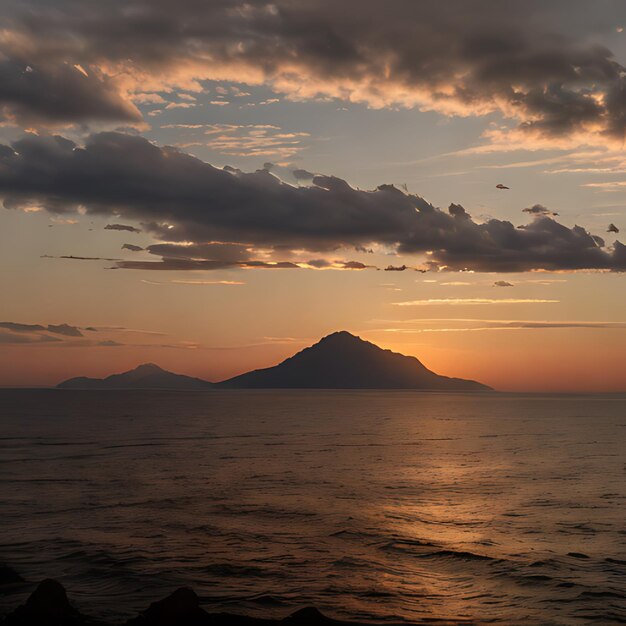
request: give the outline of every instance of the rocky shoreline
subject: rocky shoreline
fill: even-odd
[[[290,626],[341,626],[349,623],[328,618],[312,606],[301,609],[283,619],[265,619],[225,613],[209,613],[200,606],[200,599],[191,588],[182,587],[163,599],[153,603],[137,616],[125,622],[124,626],[269,626],[277,625]],[[39,584],[23,605],[18,607],[0,620],[1,626],[111,626],[106,623],[83,614],[72,605],[62,584],[55,580],[47,579]],[[354,622],[350,625],[357,626]]]
[[[39,583],[24,603],[0,619],[0,626],[378,626],[370,622],[351,622],[334,619],[326,616],[314,607],[304,607],[281,619],[260,618],[228,613],[211,613],[202,608],[198,595],[189,587],[181,587],[166,597],[153,603],[134,617],[124,622],[112,623],[93,618],[80,612],[72,605],[62,584],[52,579],[47,579]],[[23,585],[25,581],[11,568],[0,565],[0,590],[6,591],[16,585]],[[437,626],[471,626],[477,623],[471,620],[455,621],[433,618],[413,622],[414,626],[424,625]],[[410,626],[404,621],[402,625],[385,623],[385,626]]]

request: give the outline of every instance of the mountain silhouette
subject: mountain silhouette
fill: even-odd
[[[410,389],[464,391],[491,390],[486,385],[470,380],[440,376],[426,368],[417,358],[383,349],[345,331],[340,331],[326,336],[314,345],[305,349],[273,367],[248,372],[217,384],[219,388],[308,388],[331,389]]]
[[[201,379],[169,372],[152,363],[141,365],[134,369],[120,374],[115,374],[102,379],[82,377],[72,378],[57,385],[57,388],[68,389],[203,389],[212,388],[212,384]]]
[[[169,372],[153,364],[145,364],[127,372],[112,375],[103,379],[80,377],[69,379],[56,386],[63,389],[209,389],[213,388],[270,389],[292,388],[313,389],[400,389],[462,391],[485,391],[491,388],[475,381],[441,376],[428,369],[416,358],[385,350],[346,331],[339,331],[322,338],[319,342],[301,351],[275,366],[246,373],[218,383],[212,383],[200,379]]]

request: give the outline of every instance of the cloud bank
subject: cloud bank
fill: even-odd
[[[623,66],[601,42],[615,29],[615,17],[623,14],[622,0],[525,0],[447,0],[443,2],[417,2],[413,0],[389,0],[382,11],[379,0],[249,0],[245,2],[180,0],[174,4],[165,0],[109,0],[105,3],[73,0],[6,0],[0,10],[3,28],[0,38],[0,112],[5,119],[23,122],[111,120],[133,123],[141,119],[134,102],[147,101],[157,93],[178,88],[201,91],[203,80],[227,80],[251,84],[265,84],[293,99],[333,97],[377,107],[394,105],[415,106],[449,115],[482,115],[496,111],[513,120],[520,133],[539,137],[622,142],[626,125],[626,80]]]
[[[294,250],[329,252],[341,249],[363,250],[377,244],[403,255],[427,254],[427,268],[511,273],[532,270],[626,270],[626,246],[617,241],[610,247],[578,225],[570,228],[539,212],[529,224],[517,227],[508,221],[492,219],[480,224],[460,205],[454,204],[446,211],[435,207],[419,196],[408,194],[390,185],[382,185],[371,191],[357,190],[338,177],[315,175],[310,186],[291,186],[264,169],[249,173],[231,168],[220,169],[171,147],[159,147],[139,136],[113,132],[93,134],[83,147],[61,136],[27,136],[11,145],[0,145],[0,196],[6,209],[42,208],[54,214],[84,213],[141,222],[144,230],[161,240],[178,244],[149,246],[148,251],[166,258],[169,269],[219,269],[239,263],[251,267],[268,265],[268,261],[250,256],[249,249],[265,249],[288,258]],[[119,261],[119,268],[155,269],[150,261]],[[289,267],[290,261],[270,262],[271,267]]]

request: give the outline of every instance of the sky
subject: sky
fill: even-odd
[[[383,347],[414,356],[438,373],[474,379],[506,391],[626,391],[626,151],[626,5],[620,0],[345,0],[211,1],[186,0],[4,0],[0,14],[0,386],[48,386],[75,375],[104,376],[151,361],[173,371],[217,381],[254,368],[270,366],[333,331],[345,329]]]

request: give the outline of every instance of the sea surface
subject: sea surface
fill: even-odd
[[[311,604],[336,618],[396,623],[445,620],[476,624],[606,625],[626,622],[626,396],[443,394],[396,391],[210,391],[193,392],[0,390],[0,560],[18,571],[29,583],[0,598],[0,615],[19,604],[37,581],[50,576],[65,584],[73,603],[90,615],[114,621],[127,618],[184,584],[198,592],[206,609],[279,617]]]

